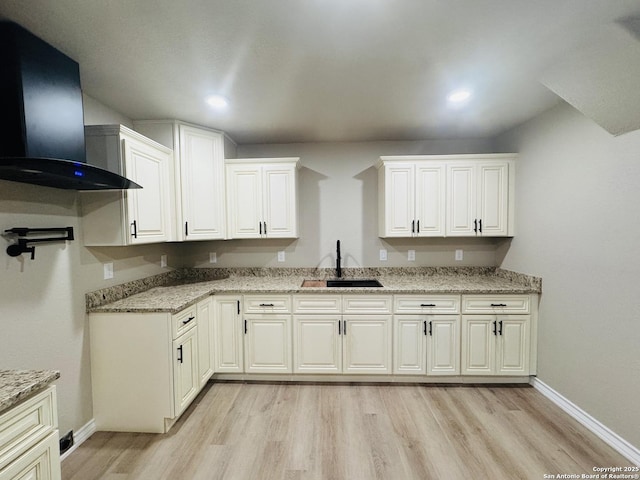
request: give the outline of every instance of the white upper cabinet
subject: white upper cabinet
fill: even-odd
[[[82,221],[85,246],[109,246],[164,242],[171,241],[173,216],[170,199],[173,193],[170,171],[172,166],[172,151],[165,147],[121,125],[110,125],[106,126],[85,126],[87,155],[89,163],[97,165],[119,173],[139,184],[144,188],[114,191],[82,192]]]
[[[175,180],[175,197],[176,227],[174,235],[176,241],[226,239],[224,159],[226,154],[232,154],[233,145],[228,142],[223,133],[197,126],[175,121],[140,121],[134,123],[137,130],[174,150],[175,160],[174,176]]]
[[[511,236],[513,229],[511,215],[513,197],[509,190],[514,186],[509,175],[513,173],[513,163],[506,159],[497,159],[489,157],[473,161],[462,161],[448,164],[447,173],[448,184],[447,213],[447,236]]]
[[[243,159],[227,160],[226,165],[227,213],[229,238],[297,238],[297,167],[299,158]]]
[[[514,154],[509,154],[477,155],[441,155],[383,156],[378,164],[379,186],[379,237],[505,236],[513,236]]]
[[[383,161],[379,168],[379,237],[444,236],[445,204],[445,165],[432,162],[397,162],[393,161],[385,162],[383,156]]]

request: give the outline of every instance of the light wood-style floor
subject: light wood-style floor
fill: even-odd
[[[531,387],[398,386],[211,383],[167,435],[98,432],[71,454],[62,464],[63,480],[161,480],[223,479],[234,480],[301,479],[328,480],[370,480],[543,479],[545,474],[592,474],[594,466],[627,466],[631,464]]]

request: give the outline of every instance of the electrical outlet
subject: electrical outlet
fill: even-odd
[[[160,267],[164,268],[167,267],[167,256],[166,254],[162,254],[160,258]]]
[[[407,255],[408,261],[415,261],[416,258],[415,253],[416,253],[415,250],[408,250],[408,257]]]
[[[277,256],[278,263],[279,262],[285,262],[285,251],[278,251]]]
[[[209,263],[217,263],[217,256],[216,252],[210,252],[209,257]]]
[[[456,249],[455,252],[455,260],[458,261],[462,261],[463,259],[463,250],[461,249]]]
[[[380,261],[387,261],[387,250],[385,249],[380,249],[379,252],[379,257]]]
[[[113,265],[112,261],[103,265],[104,269],[104,275],[103,275],[105,280],[113,278],[114,274]]]

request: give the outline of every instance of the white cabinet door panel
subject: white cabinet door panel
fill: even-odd
[[[291,238],[297,236],[297,220],[295,166],[277,166],[263,166],[264,185],[263,198],[263,213],[264,229],[263,234],[270,238]]]
[[[415,231],[417,236],[437,236],[441,237],[445,235],[445,205],[446,201],[445,188],[446,187],[445,178],[446,170],[444,164],[419,164],[416,168],[416,178],[415,195],[416,211],[415,215],[416,223]]]
[[[427,318],[428,325],[427,350],[427,374],[432,375],[460,375],[460,370],[459,360],[460,356],[460,317],[456,315],[434,315]]]
[[[504,163],[497,164],[479,165],[479,181],[478,190],[479,194],[478,203],[478,217],[481,222],[479,229],[483,236],[506,236],[508,233],[508,164]]]
[[[244,371],[243,356],[243,345],[244,341],[240,313],[241,309],[240,304],[240,298],[233,296],[214,296],[214,311],[215,357],[214,368],[215,372],[226,373],[234,372],[239,373]]]
[[[422,374],[426,373],[426,343],[427,337],[425,333],[426,320],[426,316],[418,315],[396,315],[394,318],[394,359],[393,370],[394,374]]]
[[[262,184],[260,168],[240,165],[227,166],[227,195],[229,206],[229,234],[231,238],[259,238],[261,234],[262,210]]]
[[[174,386],[175,416],[180,415],[187,407],[200,390],[200,381],[198,373],[198,358],[197,337],[198,327],[194,326],[188,331],[173,341],[174,357]]]
[[[476,179],[474,173],[475,167],[472,165],[449,165],[447,171],[448,194],[447,203],[447,236],[475,236],[474,225],[474,221],[476,218]]]
[[[291,348],[291,315],[272,315],[266,314],[264,315],[245,315],[246,328],[245,337],[245,368],[247,373],[292,373]]]
[[[342,373],[342,337],[340,333],[342,315],[303,315],[294,317],[294,373]]]
[[[390,374],[392,370],[392,315],[373,315],[369,316],[352,315],[343,317],[345,326],[343,350],[344,373],[367,373]]]
[[[498,343],[497,350],[498,354],[497,363],[497,373],[504,375],[529,375],[529,357],[530,343],[529,339],[530,319],[529,315],[510,316],[498,316]]]
[[[463,316],[462,327],[462,364],[461,373],[465,375],[492,375],[495,371],[495,341],[493,331],[495,316],[489,316],[476,315],[472,316]]]

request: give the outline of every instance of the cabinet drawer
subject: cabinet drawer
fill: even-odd
[[[172,320],[172,327],[173,339],[175,339],[182,334],[187,331],[191,328],[196,325],[197,321],[196,314],[197,309],[196,304],[182,311],[177,314],[173,315]]]
[[[291,313],[291,296],[287,295],[244,295],[244,313]]]
[[[40,441],[57,428],[57,415],[55,393],[55,386],[50,386],[44,391],[0,415],[0,471],[23,452],[30,448]]]
[[[394,297],[394,313],[441,314],[456,314],[460,312],[460,296],[456,295],[442,295],[438,296],[426,295],[405,295]]]
[[[480,314],[485,313],[502,314],[526,314],[530,313],[530,297],[526,295],[462,295],[462,313],[469,314]]]
[[[392,297],[389,295],[384,296],[380,295],[345,295],[343,298],[343,314],[384,314],[392,312]]]
[[[299,314],[332,313],[341,313],[341,297],[338,295],[293,295],[293,312]]]

